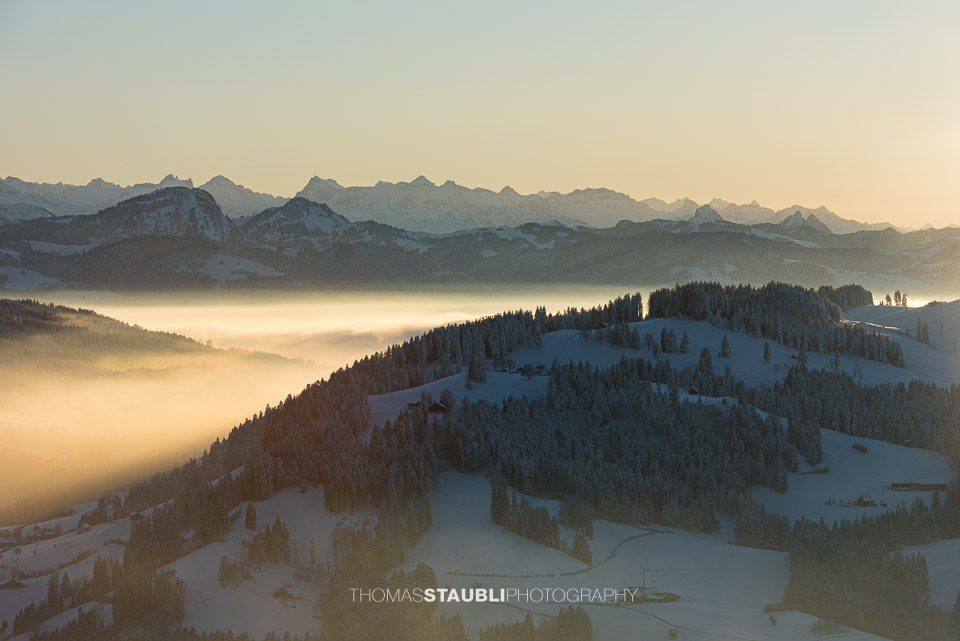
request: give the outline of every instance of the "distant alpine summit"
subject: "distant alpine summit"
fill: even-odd
[[[812,213],[805,217],[799,209],[782,221],[779,226],[788,231],[795,231],[805,227],[820,233],[832,233],[831,229]]]
[[[625,194],[604,188],[578,189],[568,193],[546,191],[523,195],[507,185],[498,191],[482,188],[468,188],[449,180],[439,185],[422,176],[408,182],[378,182],[372,186],[344,187],[334,180],[315,176],[295,195],[317,203],[323,203],[351,222],[371,220],[411,231],[445,233],[470,229],[503,226],[511,227],[530,222],[547,224],[555,221],[570,226],[610,227],[620,221],[645,222],[659,219],[686,220],[699,215],[695,223],[710,222],[703,219],[709,212],[726,222],[750,225],[781,222],[799,212],[808,227],[840,234],[891,227],[888,223],[863,223],[842,218],[823,207],[813,209],[796,205],[777,211],[753,202],[741,205],[715,198],[705,205],[710,210],[700,214],[701,204],[686,198],[668,202],[655,198],[637,200]],[[144,183],[124,187],[97,178],[84,186],[28,182],[12,177],[0,180],[0,225],[38,217],[92,214],[126,199],[167,187],[194,187],[193,181],[170,174],[157,183]],[[212,195],[226,216],[241,222],[267,209],[282,206],[288,198],[253,191],[221,175],[217,175],[198,187]]]

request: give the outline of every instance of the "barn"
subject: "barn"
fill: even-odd
[[[948,490],[948,482],[942,478],[917,477],[907,481],[891,484],[890,489],[894,491],[908,491],[921,492],[944,491]]]

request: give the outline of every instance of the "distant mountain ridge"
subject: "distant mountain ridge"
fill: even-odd
[[[16,205],[27,204],[42,208],[57,216],[92,214],[129,198],[149,193],[165,187],[195,187],[190,179],[182,180],[170,173],[157,183],[142,183],[124,187],[98,178],[92,180],[85,185],[72,185],[61,183],[32,183],[11,176],[0,180],[0,205]]]
[[[447,233],[466,229],[499,226],[514,226],[529,222],[548,223],[554,221],[573,226],[587,225],[599,228],[611,226],[622,220],[642,222],[660,219],[688,219],[702,205],[685,197],[668,203],[655,197],[637,200],[628,195],[605,188],[578,189],[565,194],[553,190],[523,195],[508,186],[496,191],[483,188],[468,188],[449,180],[439,185],[422,176],[408,182],[379,182],[372,186],[343,187],[335,180],[314,176],[296,195],[328,206],[350,221],[372,220],[412,231]],[[126,199],[166,187],[195,187],[192,180],[179,178],[170,174],[157,183],[142,183],[125,187],[99,179],[92,180],[86,186],[28,182],[12,177],[0,180],[0,225],[33,215],[43,216],[45,211],[57,216],[92,214]],[[717,198],[706,204],[726,221],[748,225],[779,222],[799,210],[807,218],[811,213],[833,232],[842,234],[893,227],[890,223],[866,223],[845,219],[822,206],[815,209],[796,205],[779,210],[762,207],[759,203],[737,204]],[[269,208],[282,206],[288,198],[254,191],[218,174],[199,187],[211,194],[228,217],[242,221]],[[10,206],[18,207],[16,215],[6,213]]]
[[[41,242],[70,246],[99,245],[141,236],[203,237],[220,243],[230,243],[238,240],[241,235],[239,227],[223,213],[212,195],[201,189],[178,186],[163,188],[124,200],[95,214],[33,219],[21,223],[22,233]]]
[[[167,289],[217,287],[382,287],[389,284],[552,283],[659,285],[698,279],[762,284],[775,279],[807,285],[858,283],[876,291],[951,291],[960,280],[960,230],[951,228],[902,233],[892,229],[836,234],[815,214],[796,210],[775,222],[746,225],[727,220],[710,205],[699,206],[687,219],[661,218],[639,222],[624,220],[603,229],[551,221],[438,233],[413,231],[371,220],[352,221],[329,206],[300,196],[248,218],[241,226],[224,214],[212,195],[202,189],[177,186],[130,198],[95,214],[31,219],[0,227],[0,288],[19,290],[61,286],[106,289]]]

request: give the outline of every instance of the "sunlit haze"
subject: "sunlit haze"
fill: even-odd
[[[412,179],[417,175],[496,189],[508,184],[522,193],[604,186],[639,197],[756,200],[768,207],[825,205],[843,217],[913,226],[954,224],[960,201],[960,5],[954,2],[660,3],[450,3],[181,2],[34,2],[11,0],[0,5],[0,146],[0,175],[54,182],[85,183],[96,176],[123,184],[157,180],[169,172],[201,182],[218,173],[256,190],[291,196],[315,174],[349,185]]]

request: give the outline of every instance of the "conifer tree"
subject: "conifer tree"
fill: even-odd
[[[731,349],[726,334],[722,338],[721,345],[718,354],[719,357],[726,358],[731,356]]]
[[[587,565],[592,565],[592,553],[585,537],[577,531],[571,547],[570,555]]]

